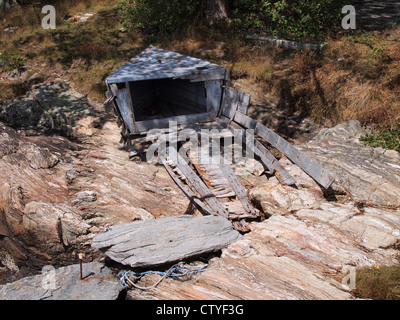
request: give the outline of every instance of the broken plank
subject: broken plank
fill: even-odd
[[[250,103],[250,95],[240,92],[239,98],[240,96],[240,101],[238,107],[238,111],[244,114],[247,114],[247,110]]]
[[[223,193],[219,194],[215,193],[216,197],[219,198],[223,198],[234,197],[237,195],[232,191],[231,191],[227,193]]]
[[[211,182],[212,184],[217,185],[224,185],[228,182],[226,178],[223,176],[218,175],[220,176],[216,177],[213,177],[212,181]],[[206,175],[210,176],[207,174],[206,174]]]
[[[228,180],[229,184],[242,204],[244,209],[248,212],[257,215],[256,211],[252,205],[250,203],[247,197],[247,194],[244,188],[241,184],[237,177],[229,165],[226,164],[223,158],[224,157],[220,157],[220,166],[221,170],[224,174],[225,178]]]
[[[227,218],[228,214],[215,197],[211,191],[201,179],[190,167],[186,162],[179,154],[175,148],[169,146],[168,150],[168,154],[171,160],[175,161],[180,171],[184,174],[187,179],[187,183],[189,184],[191,188],[197,191],[201,198],[200,200],[204,200],[211,209],[213,214],[223,216]]]
[[[233,122],[228,126],[236,136],[241,136],[243,141],[260,159],[263,163],[270,171],[275,172],[278,179],[281,183],[288,185],[295,185],[296,181],[284,168],[282,164],[274,157],[270,151],[261,144],[258,140],[251,136],[246,139],[245,130],[241,128]],[[253,141],[250,140],[253,139]]]
[[[235,200],[237,201],[227,202],[226,202],[223,204],[226,209],[227,209],[230,214],[232,213],[237,214],[244,214],[248,213],[243,207],[240,202],[241,201]]]
[[[212,190],[215,195],[218,196],[236,196],[236,195],[233,190],[229,187],[223,187],[225,188],[215,189]]]
[[[245,219],[253,219],[256,218],[252,215],[247,213],[239,214],[231,213],[229,214],[229,218],[230,220]]]
[[[327,189],[333,183],[334,179],[331,174],[317,163],[274,132],[256,121],[245,115],[238,112],[234,116],[234,121],[249,129],[253,129],[255,133],[287,156],[291,161],[295,163],[305,172],[322,186]]]
[[[237,110],[240,98],[239,99],[240,93],[232,88],[228,87],[227,86],[224,90],[222,102],[221,106],[222,114],[231,120],[233,119],[236,111]]]
[[[166,162],[165,159],[161,158],[162,163],[173,180],[180,188],[188,198],[192,201],[199,207],[200,207],[203,212],[210,215],[212,214],[212,211],[201,201],[200,201],[198,196],[197,196],[183,183],[181,181],[174,173]]]

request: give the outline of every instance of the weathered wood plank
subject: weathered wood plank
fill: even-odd
[[[227,218],[228,214],[215,197],[211,191],[195,172],[192,170],[186,162],[173,147],[168,147],[168,154],[171,160],[176,162],[177,166],[182,173],[186,176],[188,184],[190,184],[191,189],[196,190],[201,197],[201,200],[204,200],[211,209],[213,214],[222,216]]]
[[[234,197],[237,195],[232,191],[228,191],[230,192],[226,192],[222,193],[224,192],[218,193],[216,192],[214,193],[217,198],[225,198],[230,197]]]
[[[288,185],[295,185],[296,181],[284,168],[268,149],[267,149],[256,139],[249,136],[246,140],[245,130],[241,128],[236,124],[233,121],[229,126],[233,134],[237,136],[242,138],[243,142],[258,156],[263,163],[270,171],[275,172],[278,179],[281,183]],[[253,141],[250,140],[253,139]]]
[[[241,235],[237,231],[233,229],[232,225],[227,219],[217,216],[192,217],[187,215],[182,216],[140,221],[135,221],[131,223],[113,226],[106,232],[95,236],[92,243],[92,247],[101,250],[111,259],[122,264],[134,267],[141,267],[145,268],[172,263],[204,254],[217,251],[241,239]]]
[[[258,135],[287,156],[290,160],[298,165],[312,178],[325,188],[328,188],[333,183],[334,179],[330,173],[306,155],[271,130],[247,116],[237,112],[234,117],[234,121],[249,129],[253,129],[256,135]]]
[[[216,116],[211,113],[200,113],[198,114],[194,114],[163,118],[150,120],[138,121],[135,124],[138,132],[145,132],[155,128],[168,128],[170,121],[176,121],[180,125],[191,124],[197,122],[199,123],[204,122],[213,121]]]
[[[224,90],[222,104],[221,106],[222,114],[228,118],[232,120],[233,119],[239,104],[240,100],[239,96],[239,92],[233,89],[234,88],[225,87]]]
[[[214,179],[214,177],[210,183],[210,185],[226,185],[228,182],[226,178]]]
[[[211,150],[218,150],[218,154],[211,155],[216,159],[218,159],[218,163],[205,165],[206,164],[200,164],[196,166],[196,168],[202,176],[204,180],[208,183],[214,195],[229,194],[233,193],[239,200],[242,205],[241,211],[247,212],[257,217],[257,213],[254,207],[250,203],[247,197],[247,193],[230,167],[225,162],[220,152],[222,152],[216,142],[210,139],[207,144],[195,152],[191,152],[190,156],[193,163],[197,163],[199,160],[199,154],[208,156]]]
[[[117,103],[119,111],[126,125],[131,133],[135,132],[134,121],[133,123],[132,114],[133,116],[132,108],[129,103],[129,101],[131,101],[130,97],[130,93],[129,93],[127,88],[126,87],[118,90],[117,97]]]
[[[248,199],[247,194],[244,188],[241,184],[231,168],[223,161],[223,158],[221,158],[221,170],[224,172],[227,179],[228,180],[231,187],[240,201],[243,207],[243,209],[249,213],[254,214],[252,215],[257,216],[257,213],[255,209],[250,203]]]
[[[126,105],[128,109],[130,112],[129,127],[134,129],[130,132],[136,132],[135,124],[135,120],[133,104],[131,93],[130,83],[128,82],[125,83],[127,92],[126,93]]]
[[[170,167],[165,159],[161,157],[161,160],[164,166],[171,177],[178,186],[179,186],[186,196],[198,206],[200,207],[203,212],[207,214],[212,215],[212,211],[201,201],[200,201],[198,196],[196,195],[183,183],[181,181],[174,173],[170,168]],[[177,174],[182,175],[184,175],[183,174],[179,169],[177,173]],[[185,176],[185,181],[187,181],[186,177]]]
[[[221,155],[219,158],[219,168],[229,187],[235,192],[236,196],[240,201],[242,205],[244,210],[257,216],[257,213],[254,207],[250,203],[248,199],[247,194],[244,188],[233,171],[230,166],[225,163],[224,159]],[[212,148],[219,148],[213,140],[211,140],[210,144]]]
[[[118,88],[116,84],[110,84],[109,86],[111,91],[114,96],[117,96],[118,94]]]
[[[239,96],[240,100],[238,106],[238,111],[246,115],[247,114],[247,110],[250,103],[250,95],[246,94],[242,92],[241,91]]]
[[[205,86],[207,94],[207,106],[209,113],[210,111],[214,114],[217,115],[220,107],[220,104],[222,92],[221,84],[222,80],[215,80],[213,81],[209,81],[205,82]]]

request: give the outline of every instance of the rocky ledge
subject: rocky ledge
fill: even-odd
[[[283,186],[275,177],[239,167],[237,172],[252,201],[265,215],[265,220],[251,223],[251,231],[209,260],[207,270],[192,279],[185,281],[167,278],[151,290],[130,289],[127,294],[128,299],[352,299],[350,270],[363,266],[390,265],[398,264],[400,240],[400,215],[398,195],[400,191],[400,156],[397,152],[363,146],[358,139],[363,131],[355,120],[329,129],[323,129],[313,140],[298,146],[332,173],[338,182],[329,190],[324,190],[289,160],[282,158],[281,162],[297,181],[296,187]],[[62,275],[66,266],[78,264],[78,253],[85,253],[84,264],[104,259],[103,253],[91,247],[94,236],[105,231],[112,226],[134,221],[183,215],[190,203],[162,167],[142,161],[140,155],[130,159],[119,143],[119,130],[113,117],[107,118],[94,106],[81,99],[69,98],[72,88],[64,87],[57,91],[47,86],[53,97],[61,95],[65,103],[82,103],[73,124],[74,141],[58,135],[28,135],[14,123],[12,128],[5,124],[0,124],[0,262],[0,299],[24,298],[27,286],[40,280],[31,277],[41,273],[44,266],[53,265]],[[16,100],[3,109],[3,119],[7,119],[7,110],[14,112],[18,106]],[[141,285],[154,283],[154,276],[145,276],[140,281]],[[46,127],[43,117],[31,116],[39,122]],[[105,281],[95,281],[98,286],[109,285]],[[41,115],[47,114],[49,109],[40,110]],[[62,283],[67,289],[76,285]],[[83,291],[88,298],[92,297],[91,292]],[[102,298],[115,299],[117,294]],[[63,110],[69,110],[67,106],[59,106]],[[42,294],[31,297],[40,299]]]
[[[251,231],[240,240],[223,250],[221,257],[212,259],[208,269],[192,282],[180,282],[167,279],[157,287],[148,291],[132,290],[127,295],[134,299],[321,299],[352,299],[351,289],[356,285],[352,278],[357,268],[367,266],[395,265],[399,263],[400,233],[400,213],[397,196],[400,186],[400,155],[396,152],[366,147],[359,143],[358,137],[363,133],[357,121],[351,121],[330,129],[323,129],[314,140],[298,147],[316,159],[335,175],[337,182],[332,190],[324,191],[295,165],[286,159],[280,161],[298,182],[296,188],[282,185],[273,177],[246,175],[241,176],[243,184],[248,186],[250,198],[270,217],[262,222],[253,222]]]

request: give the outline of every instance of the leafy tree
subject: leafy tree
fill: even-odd
[[[151,33],[170,33],[178,30],[188,23],[196,19],[200,11],[201,4],[201,0],[171,0],[167,1],[161,0],[121,0],[117,6],[123,17],[123,24],[125,28],[130,29],[138,28]]]
[[[247,32],[264,32],[291,40],[305,41],[323,39],[326,35],[334,32],[341,27],[341,10],[344,5],[349,3],[349,0],[227,0],[172,0],[168,1],[158,0],[123,0],[119,2],[118,7],[123,17],[123,24],[128,29],[139,28],[151,33],[169,33],[177,31],[194,22],[205,20],[212,23],[219,19],[230,18],[233,25],[239,30]]]
[[[326,0],[322,1],[318,0],[271,0],[267,1],[263,0],[233,0],[234,14],[235,23],[247,31],[262,32],[266,32],[281,37],[292,40],[320,40],[326,35],[338,29],[341,24],[341,8],[350,1],[346,0]]]

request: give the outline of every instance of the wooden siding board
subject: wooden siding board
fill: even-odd
[[[154,128],[168,128],[170,121],[175,121],[179,124],[183,125],[187,124],[213,121],[216,117],[212,114],[208,113],[201,113],[197,114],[193,114],[159,119],[140,121],[136,122],[135,124],[138,132],[144,132]]]

